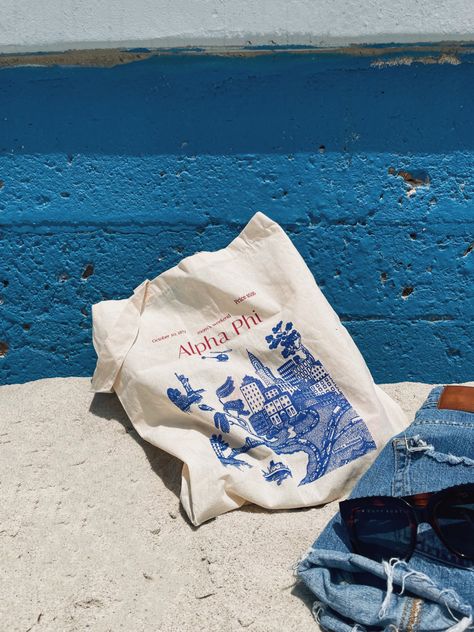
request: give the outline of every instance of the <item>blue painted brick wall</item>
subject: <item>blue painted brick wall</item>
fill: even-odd
[[[469,52],[461,56],[459,64],[422,64],[374,66],[375,58],[335,55],[279,53],[253,57],[157,56],[142,62],[108,68],[58,67],[4,68],[0,73],[0,382],[18,382],[50,376],[91,375],[96,360],[91,343],[90,304],[105,299],[126,297],[146,277],[151,278],[197,250],[213,250],[227,245],[257,209],[282,223],[359,346],[377,381],[457,381],[473,379],[474,168],[474,130],[472,112],[474,68]],[[411,195],[403,171],[425,182]]]

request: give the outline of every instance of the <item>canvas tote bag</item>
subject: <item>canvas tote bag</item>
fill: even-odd
[[[408,424],[399,406],[376,386],[358,349],[318,287],[305,263],[281,227],[259,212],[229,246],[216,252],[198,252],[152,280],[143,282],[128,300],[104,301],[93,306],[93,337],[98,360],[92,382],[93,390],[103,392],[115,391],[138,433],[147,441],[183,460],[181,501],[194,526],[250,502],[271,509],[304,507],[328,502],[347,493],[389,438]]]

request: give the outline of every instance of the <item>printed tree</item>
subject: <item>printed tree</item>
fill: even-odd
[[[214,416],[214,422],[216,427],[227,433],[230,431],[230,425],[235,424],[240,426],[248,432],[253,434],[251,427],[244,417],[250,415],[249,411],[245,409],[245,405],[241,399],[236,399],[227,401],[223,401],[231,396],[235,390],[234,380],[229,375],[226,380],[221,386],[216,389],[216,394],[222,406],[224,412],[216,412]]]
[[[315,363],[316,361],[314,357],[309,350],[302,342],[301,335],[293,326],[293,322],[288,322],[283,329],[283,321],[280,321],[276,326],[272,328],[272,334],[265,337],[270,349],[275,349],[281,346],[281,354],[285,359],[296,354],[296,353],[303,354],[304,358],[302,359]]]

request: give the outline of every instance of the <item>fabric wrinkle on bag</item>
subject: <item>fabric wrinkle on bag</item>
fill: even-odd
[[[272,510],[305,507],[329,502],[347,493],[391,437],[408,424],[400,407],[375,384],[356,345],[325,298],[303,260],[282,228],[260,212],[255,215],[237,238],[221,251],[196,253],[150,281],[140,284],[128,300],[104,301],[93,306],[93,338],[98,360],[91,386],[95,392],[116,392],[140,437],[183,461],[181,502],[194,526],[250,502]]]

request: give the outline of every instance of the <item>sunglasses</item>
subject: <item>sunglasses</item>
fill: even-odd
[[[349,499],[339,503],[341,516],[348,532],[353,550],[357,553],[375,560],[396,558],[409,560],[416,546],[418,524],[428,523],[448,550],[460,558],[474,561],[474,482],[448,488],[441,491],[401,497],[378,496]]]

